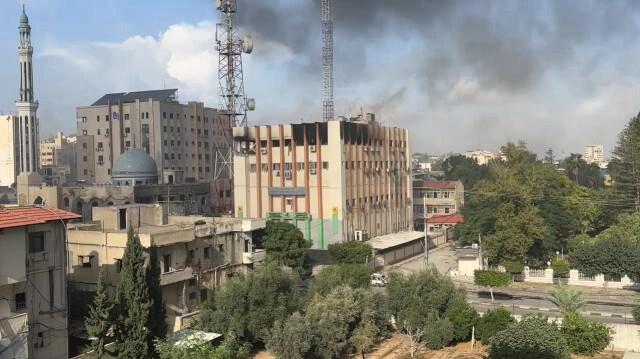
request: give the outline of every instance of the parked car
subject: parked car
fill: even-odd
[[[371,276],[371,284],[376,287],[381,287],[385,286],[387,282],[385,273],[379,272],[381,273],[373,273]]]

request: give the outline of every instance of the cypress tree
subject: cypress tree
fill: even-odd
[[[93,303],[85,320],[85,324],[87,329],[88,334],[98,339],[92,341],[89,349],[93,351],[95,357],[99,359],[105,357],[105,339],[107,338],[107,334],[111,326],[111,317],[113,305],[106,290],[107,289],[103,279],[103,273],[100,269],[96,286],[96,292]]]
[[[164,339],[167,333],[166,314],[166,310],[162,295],[162,290],[160,284],[160,265],[157,251],[157,247],[152,241],[150,249],[150,255],[149,264],[146,270],[146,280],[148,288],[148,296],[151,302],[147,326],[151,334],[149,344],[150,350],[154,351],[154,344],[153,340],[156,338]]]
[[[145,277],[145,260],[142,247],[138,235],[134,233],[133,228],[129,227],[127,242],[122,261],[121,278],[117,288],[118,315],[117,332],[119,341],[118,358],[135,359],[146,359],[151,357],[148,344],[151,334],[147,327],[150,305],[149,294]]]

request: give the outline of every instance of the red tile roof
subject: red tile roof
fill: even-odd
[[[441,215],[437,215],[427,219],[427,223],[446,224],[455,224],[463,222],[463,216],[459,214],[455,214]]]
[[[413,183],[413,187],[416,188],[442,189],[455,189],[457,182],[458,181],[414,181]]]
[[[82,218],[81,216],[70,212],[51,207],[43,206],[22,206],[18,207],[14,207],[0,208],[0,229],[7,228],[16,227],[39,224],[62,219],[65,220]]]

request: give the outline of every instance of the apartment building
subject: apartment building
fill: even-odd
[[[408,130],[392,127],[385,127],[374,121],[337,121],[233,128],[234,145],[241,153],[234,157],[234,189],[236,214],[240,217],[290,220],[302,230],[306,238],[313,241],[313,248],[326,249],[329,244],[345,241],[359,240],[411,229],[411,164]]]
[[[483,150],[477,150],[473,151],[468,151],[464,153],[464,156],[468,158],[476,159],[479,165],[484,165],[488,164],[491,160],[505,160],[506,158],[502,153]]]
[[[71,141],[61,132],[59,132],[51,138],[40,141],[40,165],[42,169],[41,174],[46,182],[55,185],[61,185],[75,182],[75,179],[77,170],[75,166],[76,161],[75,146],[75,140]]]
[[[94,291],[98,274],[101,268],[106,282],[113,290],[119,282],[121,261],[126,246],[128,226],[133,226],[148,258],[152,242],[156,245],[161,268],[161,283],[164,300],[166,304],[168,328],[172,332],[187,326],[198,304],[210,298],[216,285],[223,284],[232,273],[240,272],[262,260],[264,252],[254,249],[254,240],[263,234],[266,222],[262,220],[182,216],[165,217],[161,206],[149,204],[136,204],[93,208],[93,222],[73,224],[70,228],[68,246],[70,260],[68,270],[70,283],[80,290]]]
[[[603,145],[589,145],[585,146],[585,150],[584,159],[587,163],[593,163],[600,164],[604,163],[604,149]]]
[[[218,115],[218,111],[199,102],[179,103],[177,89],[106,94],[91,105],[77,108],[77,178],[92,183],[111,183],[111,173],[114,163],[121,154],[129,148],[136,148],[148,153],[156,163],[160,183],[170,183],[172,178],[183,176],[186,182],[209,182],[212,186],[213,203],[232,203],[231,193],[228,179],[213,181],[215,168],[216,148],[231,146],[224,131],[229,131],[229,121],[228,117]]]
[[[416,230],[424,230],[425,220],[425,212],[427,218],[437,215],[457,213],[464,204],[464,187],[461,181],[413,181],[413,193],[414,203],[413,207],[414,219],[414,226]]]
[[[20,149],[18,117],[14,115],[0,115],[0,186],[10,186],[16,182],[20,169],[20,156],[19,158]]]
[[[0,250],[2,254],[0,262],[0,328],[0,358],[61,359],[68,358],[67,339],[67,297],[65,235],[65,222],[80,217],[75,214],[49,207],[33,206],[0,207]]]

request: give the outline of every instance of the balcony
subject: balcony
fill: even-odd
[[[192,279],[194,275],[192,267],[184,267],[186,268],[174,270],[167,272],[161,274],[160,281],[160,285],[162,286],[175,283],[181,282],[187,280]]]

